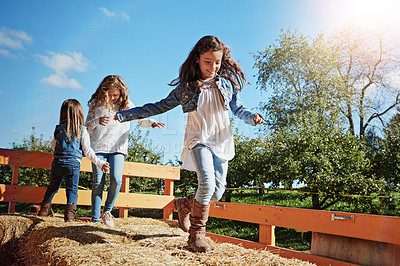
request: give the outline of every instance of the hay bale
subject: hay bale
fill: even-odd
[[[246,249],[240,246],[224,243],[215,243],[210,238],[206,239],[212,251],[208,253],[194,253],[187,249],[187,240],[188,234],[179,229],[176,221],[168,221],[145,218],[114,218],[115,228],[110,228],[102,224],[77,221],[65,223],[61,217],[22,217],[16,218],[10,215],[3,215],[3,219],[7,217],[26,223],[22,228],[29,228],[15,241],[16,263],[42,265],[139,265],[217,265],[313,265],[309,263],[294,259],[286,259],[265,250],[258,250]]]

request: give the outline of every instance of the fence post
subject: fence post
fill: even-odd
[[[12,176],[11,185],[18,185],[19,167],[14,165],[13,167]],[[15,211],[15,202],[9,202],[8,211],[8,213],[14,213]]]
[[[122,180],[122,182],[120,191],[122,192],[129,193],[129,184],[130,176],[126,175],[123,175]],[[127,218],[128,216],[128,212],[129,208],[124,207],[120,207],[119,210],[119,218]]]
[[[275,246],[275,226],[267,225],[263,224],[259,224],[259,243],[268,245]]]
[[[164,191],[164,195],[173,196],[174,186],[174,181],[172,180],[165,179]],[[174,208],[169,207],[165,207],[163,210],[163,219],[173,220],[173,214]]]

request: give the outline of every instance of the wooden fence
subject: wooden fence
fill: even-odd
[[[175,198],[173,194],[174,188],[174,181],[180,179],[180,168],[176,167],[146,164],[141,163],[125,162],[124,166],[121,190],[115,202],[114,206],[119,208],[119,218],[128,217],[128,208],[137,208],[163,209],[163,217],[166,219],[172,219],[173,210],[174,210],[173,202]],[[50,169],[53,156],[52,154],[3,149],[0,149],[0,164],[12,166],[12,176],[11,185],[0,184],[0,201],[9,202],[8,212],[12,214],[15,210],[15,202],[41,203],[47,188],[41,187],[18,186],[19,167],[45,168]],[[141,177],[165,179],[164,195],[156,195],[129,193],[129,181],[130,177]],[[83,190],[79,189],[77,205],[91,206],[91,190]],[[60,189],[55,195],[52,201],[53,204],[66,204],[65,189]],[[92,172],[91,161],[84,157],[81,163],[81,171],[86,172]],[[106,192],[103,193],[103,206],[106,198]]]
[[[211,205],[210,216],[224,219],[228,219],[259,224],[259,243],[210,233],[206,234],[216,242],[227,242],[241,245],[247,248],[267,249],[283,257],[300,259],[316,263],[318,265],[400,265],[400,217],[395,217],[339,212],[257,205],[218,202]],[[127,217],[128,208],[146,208],[163,209],[165,219],[172,219],[172,214],[174,210],[173,182],[180,179],[179,168],[126,162],[124,170],[123,186],[115,204],[120,210],[120,217]],[[9,213],[14,212],[16,202],[40,203],[43,198],[46,188],[19,186],[18,179],[19,167],[51,168],[52,155],[50,154],[0,149],[0,164],[12,166],[13,170],[11,185],[0,184],[0,201],[9,202]],[[282,227],[312,232],[311,253],[300,252],[275,246],[275,227]],[[153,178],[160,178],[165,180],[164,195],[152,195],[129,193],[129,179],[133,176]],[[91,190],[78,190],[78,205],[90,205]],[[66,204],[65,191],[60,189],[53,199],[53,204]],[[80,171],[91,172],[91,162],[84,157]]]

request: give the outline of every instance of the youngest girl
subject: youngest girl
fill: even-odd
[[[89,133],[84,125],[84,114],[80,103],[74,99],[68,99],[63,102],[60,113],[60,124],[56,126],[52,143],[52,148],[54,152],[50,178],[50,182],[48,186],[41,205],[39,216],[48,216],[51,205],[51,202],[55,194],[59,189],[63,178],[65,178],[67,205],[64,214],[64,221],[73,221],[76,209],[78,187],[81,161],[82,157],[82,153],[105,172],[109,170],[109,163],[101,160],[96,156],[94,152],[90,147],[90,142]]]

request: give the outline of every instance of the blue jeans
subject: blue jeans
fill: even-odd
[[[111,211],[113,207],[121,186],[122,182],[122,178],[125,158],[123,154],[119,153],[96,153],[97,156],[102,160],[109,162],[110,166],[110,186],[108,191],[107,198],[105,204],[104,211]],[[93,176],[92,193],[92,214],[91,212],[93,222],[100,222],[102,198],[105,183],[105,179],[106,173],[104,173],[97,166],[92,163]]]
[[[228,164],[228,161],[220,158],[216,156],[210,148],[201,144],[199,144],[190,150],[190,154],[194,164],[196,171],[198,179],[198,187],[196,193],[195,200],[199,203],[204,204],[208,204],[212,202],[216,202],[220,200],[225,190],[226,184],[226,180]]]
[[[52,164],[51,172],[50,177],[50,182],[48,186],[44,197],[43,202],[47,203],[51,203],[54,196],[59,189],[63,178],[65,179],[66,193],[67,200],[67,204],[77,204],[78,193],[78,187],[80,172],[80,163],[77,159],[73,158],[54,158]]]

